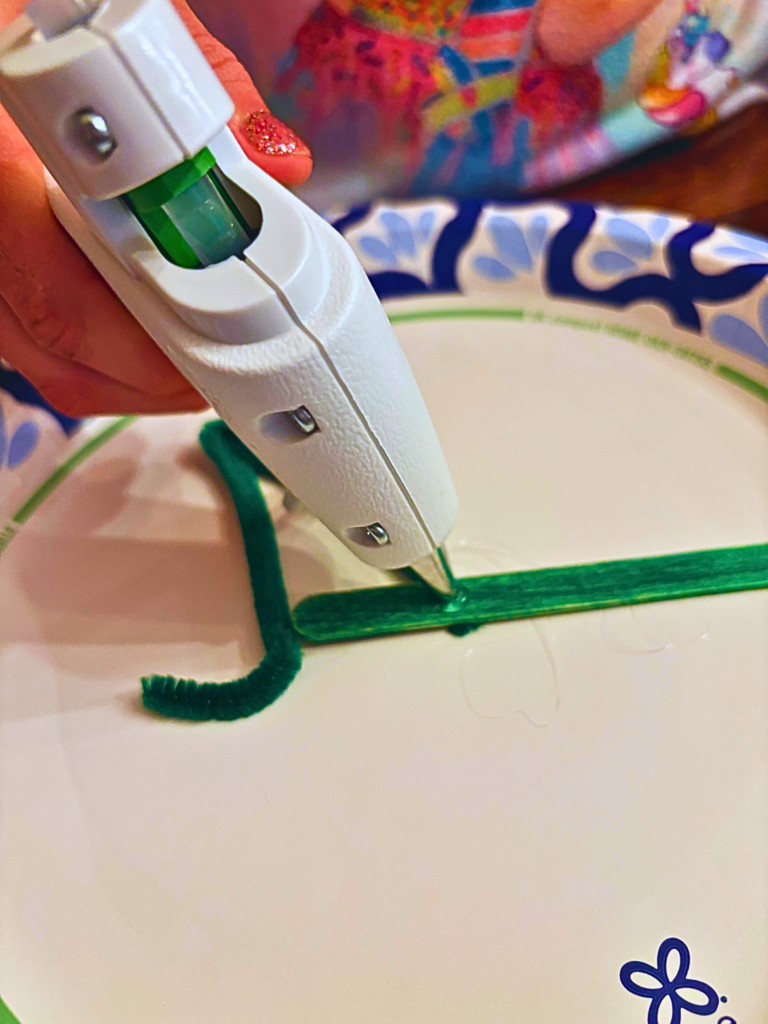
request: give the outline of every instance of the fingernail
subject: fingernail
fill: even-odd
[[[259,111],[249,114],[244,120],[242,126],[243,133],[250,144],[261,153],[272,156],[288,155],[296,153],[308,153],[308,149],[295,133],[289,129],[286,125],[267,111]]]

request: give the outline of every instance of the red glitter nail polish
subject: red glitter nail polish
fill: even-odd
[[[244,119],[242,127],[243,133],[248,142],[261,153],[272,156],[290,155],[296,153],[306,153],[307,149],[303,142],[282,122],[267,111],[262,110],[250,114]]]

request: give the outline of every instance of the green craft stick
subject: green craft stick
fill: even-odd
[[[3,1001],[0,997],[0,1024],[19,1024],[18,1020],[12,1013],[7,1005]]]
[[[446,602],[421,585],[373,588],[362,590],[333,592],[311,596],[298,604],[293,612],[295,628],[304,639],[317,643],[334,642],[413,631],[576,612],[730,592],[768,588],[768,543],[749,546],[543,569],[487,576],[461,578],[459,596]]]

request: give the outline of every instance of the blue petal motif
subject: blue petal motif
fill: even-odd
[[[670,218],[660,215],[654,218],[650,225],[649,230],[651,237],[655,240],[659,240],[666,232],[670,224]]]
[[[515,275],[511,269],[492,257],[479,255],[473,260],[474,266],[478,273],[485,277],[492,278],[498,280],[505,280],[514,279]]]
[[[635,261],[620,253],[608,250],[602,250],[593,254],[590,260],[592,267],[599,272],[609,274],[619,272],[628,271],[636,268]]]
[[[743,232],[730,231],[729,233],[732,240],[740,247],[752,255],[757,254],[768,256],[768,241],[762,238]]]
[[[435,218],[435,214],[433,210],[429,210],[424,212],[420,215],[416,235],[421,242],[427,242],[433,229]]]
[[[409,256],[414,256],[416,251],[415,243],[411,227],[407,220],[400,214],[390,211],[385,211],[380,216],[380,221],[388,231],[390,245],[394,253],[403,253]]]
[[[768,293],[761,300],[758,307],[758,312],[759,320],[763,336],[764,339],[768,340]]]
[[[1,468],[5,458],[7,443],[7,436],[6,431],[5,418],[2,407],[0,405],[0,468]]]
[[[14,469],[25,461],[31,455],[38,443],[40,436],[39,426],[32,421],[27,420],[22,423],[15,432],[8,447],[8,465],[10,469]]]
[[[739,260],[740,262],[759,263],[768,263],[768,252],[762,253],[734,246],[719,246],[714,249],[715,254]]]
[[[536,257],[540,255],[543,249],[546,238],[548,221],[546,215],[540,214],[532,219],[526,231],[526,236],[529,249],[533,256]]]
[[[364,254],[388,266],[396,267],[399,261],[396,255],[388,245],[379,239],[373,236],[364,236],[360,239],[359,246]]]
[[[488,228],[495,241],[498,252],[502,255],[507,257],[509,262],[515,267],[530,272],[532,268],[532,261],[529,249],[522,231],[517,223],[509,218],[500,216],[494,216],[489,219]]]
[[[734,350],[742,353],[768,365],[768,346],[755,329],[743,320],[730,314],[719,314],[710,325],[710,333],[714,340]]]
[[[615,245],[618,250],[626,256],[635,259],[648,259],[652,255],[653,247],[649,234],[639,225],[624,218],[614,217],[605,224],[605,233]]]

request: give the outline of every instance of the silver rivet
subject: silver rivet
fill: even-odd
[[[78,141],[102,161],[109,158],[117,147],[117,143],[104,116],[89,108],[84,108],[73,115],[73,124]]]
[[[390,542],[389,535],[383,526],[379,522],[368,525],[364,528],[366,535],[379,546],[387,546]]]
[[[319,429],[315,420],[309,410],[304,406],[300,406],[287,414],[295,424],[303,433],[308,435],[313,433]]]

